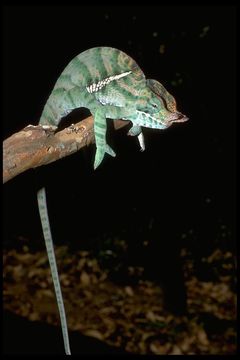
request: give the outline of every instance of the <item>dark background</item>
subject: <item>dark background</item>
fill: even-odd
[[[182,247],[187,245],[195,257],[200,277],[207,280],[211,275],[201,265],[201,257],[210,254],[217,246],[235,251],[235,146],[236,105],[235,90],[235,8],[230,6],[170,6],[108,6],[51,7],[9,6],[4,8],[3,17],[4,139],[30,123],[37,124],[43,107],[56,80],[69,61],[80,52],[95,46],[109,46],[121,49],[135,59],[147,77],[159,80],[177,100],[178,109],[190,118],[188,123],[174,125],[166,131],[143,129],[146,143],[146,151],[141,154],[136,139],[126,136],[128,127],[115,132],[109,122],[109,141],[118,155],[115,159],[106,157],[99,169],[93,171],[95,145],[37,171],[37,176],[32,170],[20,175],[4,185],[4,247],[18,247],[18,236],[29,238],[32,250],[44,247],[37,207],[36,189],[42,181],[47,187],[49,210],[55,244],[67,244],[72,249],[89,249],[99,255],[100,250],[114,249],[114,244],[105,241],[117,236],[128,243],[128,252],[120,257],[122,271],[114,272],[114,262],[109,261],[105,266],[112,266],[113,281],[125,282],[124,266],[132,264],[139,264],[145,266],[145,275],[165,286],[166,302],[171,310],[181,312],[185,310],[185,296],[179,254]]]

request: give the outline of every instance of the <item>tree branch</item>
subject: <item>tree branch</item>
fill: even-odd
[[[39,125],[37,126],[29,125],[17,133],[14,134],[3,142],[3,184],[23,172],[29,169],[48,164],[64,157],[69,156],[85,146],[95,142],[93,127],[93,117],[91,116],[83,120],[60,131],[55,133],[53,128]],[[114,126],[116,130],[128,124],[128,121],[119,120],[114,120]]]

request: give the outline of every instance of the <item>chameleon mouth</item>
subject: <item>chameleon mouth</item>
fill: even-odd
[[[172,119],[171,117],[169,120],[169,125],[171,125],[173,123],[180,123],[188,121],[189,119],[188,117],[181,113],[175,113]]]

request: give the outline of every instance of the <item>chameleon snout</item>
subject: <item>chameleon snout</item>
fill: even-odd
[[[174,112],[173,114],[172,112],[168,118],[169,125],[170,125],[175,122],[185,122],[189,120],[189,118],[185,115],[179,112]]]

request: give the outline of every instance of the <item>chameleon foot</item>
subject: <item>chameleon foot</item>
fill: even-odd
[[[105,152],[112,156],[113,157],[117,156],[116,155],[115,151],[107,144],[106,144],[105,148]]]
[[[141,127],[137,125],[133,125],[129,130],[127,134],[127,135],[132,136],[138,136],[142,131]]]
[[[140,146],[141,149],[139,150],[144,151],[145,149],[145,145],[143,133],[142,132],[138,135],[138,139]]]
[[[96,169],[101,163],[104,157],[105,153],[107,153],[115,158],[116,154],[112,148],[107,144],[103,145],[105,146],[97,147],[95,158],[94,165],[94,169]]]
[[[141,151],[144,151],[145,149],[144,137],[142,131],[141,127],[137,125],[133,125],[128,132],[128,135],[133,136],[137,136],[138,138],[138,140],[140,145]]]

